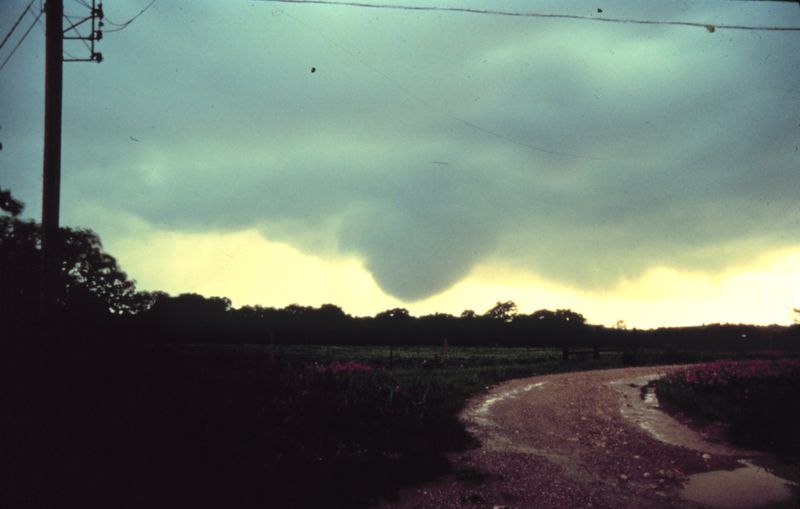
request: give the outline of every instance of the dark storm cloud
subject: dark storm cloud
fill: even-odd
[[[187,7],[158,3],[151,16],[104,42],[105,64],[68,72],[65,114],[65,213],[85,202],[135,215],[162,228],[198,231],[258,228],[267,236],[322,255],[356,254],[387,293],[411,301],[443,291],[467,275],[478,262],[503,261],[579,288],[602,288],[657,266],[716,271],[784,246],[796,246],[799,217],[796,201],[800,106],[797,35],[696,30],[401,13],[250,5],[234,13],[210,2]],[[679,1],[647,17],[688,15],[713,20],[735,8]],[[786,11],[774,6],[772,18],[760,11],[758,22],[789,23]],[[643,14],[628,2],[614,2],[603,8]],[[31,100],[16,86],[15,116]],[[553,4],[578,11],[587,4]]]

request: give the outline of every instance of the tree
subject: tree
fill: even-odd
[[[14,217],[19,216],[24,208],[24,204],[13,197],[9,190],[0,188],[0,209]]]
[[[502,321],[508,323],[512,322],[517,313],[517,305],[512,301],[500,302],[499,300],[494,307],[486,311],[483,316],[490,319]]]
[[[103,250],[102,242],[97,234],[88,229],[76,228],[61,228],[58,270],[56,289],[56,309],[76,315],[120,315],[133,314],[148,308],[154,301],[149,293],[137,292],[135,284],[120,268],[114,258]],[[41,226],[33,221],[18,219],[25,206],[14,198],[8,190],[0,189],[0,302],[0,306],[10,318],[17,314],[32,316],[39,310],[41,267]]]
[[[314,308],[310,306],[305,306],[298,304],[294,303],[287,306],[281,310],[287,314],[292,316],[301,317],[309,314],[313,312]]]
[[[327,303],[321,305],[315,312],[316,316],[323,320],[334,321],[340,321],[349,317],[342,309],[342,308],[333,304]]]
[[[159,292],[158,296],[152,306],[151,310],[153,314],[161,318],[178,321],[194,321],[218,318],[224,315],[231,307],[231,301],[225,297],[212,297],[208,298],[195,293],[186,293],[173,297],[165,293]]]
[[[38,309],[39,302],[40,260],[40,234],[38,226],[32,221],[23,221],[17,218],[23,207],[21,203],[13,199],[8,191],[0,189],[0,207],[3,213],[0,217],[0,314],[5,318],[21,318],[27,315],[33,315]]]
[[[580,326],[585,325],[586,320],[583,315],[568,309],[559,309],[554,311],[543,309],[531,314],[528,319],[534,323],[543,326]]]
[[[119,315],[132,314],[145,310],[154,302],[151,296],[137,291],[135,281],[128,279],[127,275],[120,269],[115,258],[104,251],[99,236],[91,230],[62,228],[61,240],[60,277],[61,294],[59,296],[60,304],[65,307],[79,306],[87,311]]]
[[[558,309],[555,313],[556,320],[564,324],[567,324],[575,326],[580,326],[585,325],[586,321],[585,317],[581,314],[573,311],[569,309]]]
[[[410,318],[410,314],[408,310],[404,308],[395,308],[386,310],[376,314],[375,319],[378,320],[406,320]]]

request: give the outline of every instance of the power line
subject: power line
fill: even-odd
[[[40,12],[17,43],[3,62],[0,66],[0,72],[2,70],[28,35],[39,20],[43,13],[44,12]]]
[[[800,0],[720,0],[722,1],[741,2],[741,3],[748,2],[772,3],[770,2],[778,3],[796,3],[800,6]]]
[[[628,18],[611,18],[570,14],[561,14],[530,12],[508,11],[459,7],[386,4],[372,4],[360,2],[324,0],[256,0],[266,2],[296,4],[311,4],[363,8],[417,11],[452,12],[500,16],[557,19],[564,19],[613,23],[653,25],[665,25],[695,27],[704,28],[711,32],[718,29],[768,31],[800,31],[800,27],[784,26],[759,26],[718,24],[706,22],[680,21],[647,20]]]
[[[146,6],[135,15],[126,21],[122,23],[116,23],[112,21],[106,17],[105,21],[109,24],[117,27],[118,28],[105,30],[106,33],[118,32],[123,30],[148,10],[155,4],[157,0],[151,0]]]
[[[17,27],[29,10],[35,0],[31,0],[30,2],[23,11],[4,38],[0,46],[0,50],[4,46]]]
[[[719,0],[722,1],[738,2],[742,3],[749,2],[772,3],[770,2],[779,3],[796,3],[800,6],[800,0]]]

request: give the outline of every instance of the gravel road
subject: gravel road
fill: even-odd
[[[441,480],[402,491],[398,500],[381,502],[378,507],[403,509],[454,508],[579,508],[699,508],[679,495],[686,475],[735,466],[735,457],[666,443],[658,440],[624,410],[632,407],[628,402],[638,397],[642,377],[667,372],[671,367],[644,367],[550,375],[510,381],[500,385],[469,401],[461,417],[470,431],[481,443],[481,447],[450,457],[455,471]]]

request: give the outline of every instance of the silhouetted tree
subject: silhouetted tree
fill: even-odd
[[[407,320],[411,318],[410,314],[408,310],[404,308],[394,308],[392,309],[386,310],[376,314],[375,319],[383,321],[386,320]]]
[[[586,321],[585,317],[581,314],[568,309],[561,309],[554,311],[544,309],[533,312],[528,318],[528,321],[533,324],[550,327],[555,326],[580,326],[585,325]]]
[[[10,193],[3,190],[0,203],[3,213],[0,217],[0,314],[5,318],[20,318],[24,315],[33,313],[38,309],[40,272],[40,234],[38,226],[32,221],[23,221],[16,218],[22,212],[22,204],[11,197]]]
[[[495,306],[485,312],[483,316],[490,319],[506,322],[511,322],[517,315],[517,305],[512,301],[500,302],[498,301]]]
[[[104,251],[99,237],[89,229],[75,228],[61,228],[61,241],[58,277],[55,296],[58,310],[68,311],[73,317],[91,315],[120,315],[133,314],[147,308],[153,302],[150,294],[138,292],[135,285],[120,268],[115,259]],[[18,313],[30,316],[38,309],[40,294],[41,260],[41,226],[33,221],[18,219],[25,206],[14,198],[9,191],[0,189],[0,292],[0,308],[11,317]]]
[[[282,309],[282,311],[290,315],[295,316],[300,316],[307,315],[313,312],[314,308],[310,306],[304,306],[297,304],[291,304]]]
[[[19,216],[24,208],[24,204],[20,201],[14,198],[9,190],[0,188],[0,210],[8,213],[13,217]]]
[[[147,339],[162,342],[226,342],[232,340],[232,333],[230,316],[231,302],[228,298],[220,297],[212,297],[208,298],[194,293],[186,293],[174,297],[160,292],[150,310],[144,316],[148,324],[153,328],[151,332],[152,337]]]
[[[168,294],[159,292],[151,310],[154,314],[167,319],[178,321],[194,321],[223,316],[231,307],[231,301],[225,297],[212,297],[208,298],[195,293],[189,293],[181,294],[176,297],[169,296]]]
[[[434,321],[438,320],[451,321],[457,318],[448,313],[435,312],[435,313],[424,315],[419,318],[421,320],[434,320]]]
[[[554,312],[546,309],[542,309],[534,312],[529,315],[530,321],[537,322],[542,325],[548,325],[556,321]]]
[[[318,309],[314,311],[316,315],[320,320],[327,321],[340,321],[344,319],[348,318],[348,316],[340,307],[333,304],[322,304]]]
[[[64,307],[79,306],[86,310],[101,313],[106,312],[119,315],[133,314],[148,308],[154,300],[149,294],[137,292],[135,281],[128,279],[127,275],[120,269],[114,257],[104,252],[99,236],[90,230],[62,228],[60,269],[63,292],[60,297],[61,303]]]
[[[585,317],[581,314],[568,309],[558,309],[555,313],[556,320],[561,323],[566,324],[577,326],[585,325],[586,321]]]

